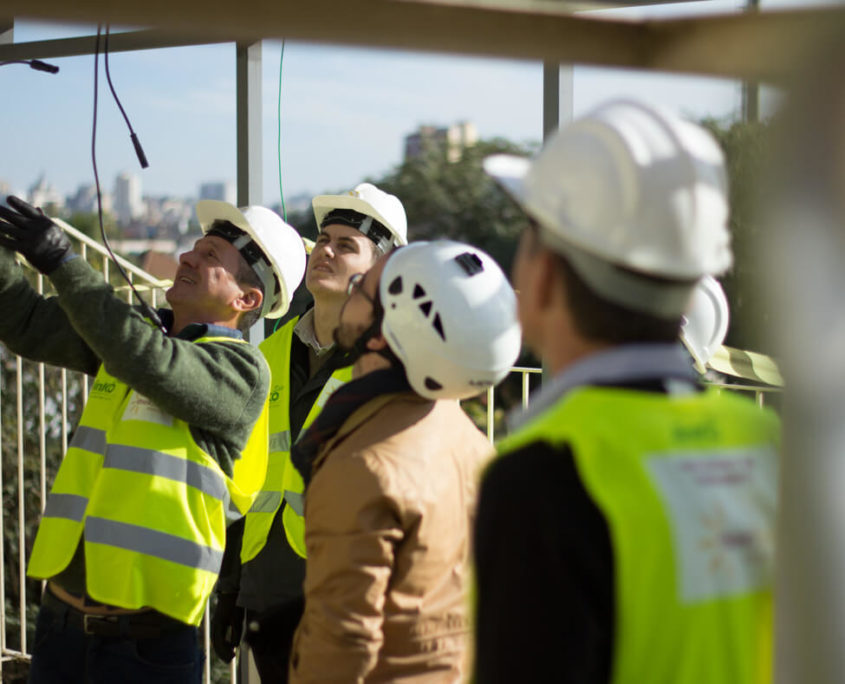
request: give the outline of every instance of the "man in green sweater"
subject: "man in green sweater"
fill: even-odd
[[[197,627],[220,568],[227,520],[246,513],[263,481],[267,456],[267,401],[270,372],[259,350],[243,341],[241,332],[261,316],[282,316],[304,272],[305,256],[299,234],[268,209],[217,204],[215,216],[200,216],[204,236],[180,259],[175,281],[166,296],[173,310],[141,311],[119,299],[100,275],[74,253],[66,234],[45,215],[12,196],[0,213],[0,338],[11,351],[33,359],[96,376],[89,398],[48,498],[29,562],[28,576],[48,580],[37,623],[30,682],[87,681],[200,682],[203,657],[198,645]],[[10,250],[17,251],[50,280],[59,296],[44,299],[32,289]]]

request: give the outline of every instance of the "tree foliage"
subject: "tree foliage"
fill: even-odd
[[[410,240],[446,238],[464,241],[482,248],[493,256],[506,271],[510,268],[518,236],[525,223],[525,215],[483,171],[482,164],[484,157],[499,153],[530,155],[534,149],[499,138],[481,141],[465,149],[459,159],[450,162],[445,147],[436,145],[425,146],[422,156],[406,160],[382,178],[373,180],[379,187],[399,197],[403,202],[408,218]]]
[[[759,209],[767,200],[763,195],[765,170],[770,162],[771,144],[771,122],[740,122],[724,123],[711,119],[701,122],[715,137],[725,154],[729,184],[730,217],[729,222],[734,254],[734,266],[721,280],[728,297],[731,313],[731,320],[726,343],[732,346],[753,351],[769,352],[771,348],[767,332],[772,314],[766,310],[760,290],[763,265],[756,248],[765,238],[765,226],[760,219]]]

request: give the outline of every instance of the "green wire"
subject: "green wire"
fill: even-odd
[[[282,88],[282,70],[284,53],[285,41],[281,40],[281,48],[279,70],[279,83],[278,106],[277,110],[278,126],[277,150],[278,154],[278,173],[279,185],[283,219],[287,222],[287,216],[282,183],[281,141],[281,110]]]

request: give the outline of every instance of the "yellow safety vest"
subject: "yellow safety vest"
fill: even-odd
[[[289,393],[291,346],[295,326],[299,319],[295,318],[258,345],[270,365],[272,375],[269,418],[270,432],[270,450],[267,475],[263,488],[246,517],[241,552],[241,562],[245,563],[253,559],[264,548],[275,516],[284,501],[286,505],[282,514],[285,533],[291,548],[300,556],[305,557],[303,502],[304,483],[299,473],[290,460],[291,439],[290,424],[290,397]],[[351,379],[351,366],[335,370],[320,392],[304,422],[300,434],[312,423],[334,391]]]
[[[262,484],[266,471],[268,440],[268,406],[267,401],[230,478],[193,440],[188,424],[162,411],[151,401],[99,367],[85,409],[51,489],[30,557],[28,576],[46,580],[65,570],[83,536],[87,593],[99,602],[130,609],[149,607],[188,624],[198,625],[219,572],[225,544],[227,520],[246,514]],[[196,340],[197,344],[214,341],[245,343],[228,337],[207,337]]]
[[[498,445],[503,454],[535,441],[570,445],[582,483],[608,522],[614,558],[616,610],[612,681],[618,684],[754,684],[772,681],[772,592],[773,528],[776,500],[778,419],[742,397],[714,390],[680,397],[610,388],[586,387],[571,391],[557,404]]]

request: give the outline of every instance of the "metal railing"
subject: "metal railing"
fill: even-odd
[[[31,596],[42,588],[41,583],[25,580],[26,561],[38,520],[46,498],[48,482],[66,451],[70,431],[78,419],[87,398],[89,378],[85,375],[24,360],[0,346],[0,453],[0,488],[4,504],[0,512],[0,524],[4,531],[4,541],[0,548],[0,671],[4,682],[15,677],[15,670],[25,670],[30,656],[29,642],[36,605]],[[512,380],[488,391],[477,400],[463,402],[463,406],[492,442],[504,427],[504,405],[527,407],[530,393],[539,384],[542,372],[540,368],[514,367],[511,373],[518,376],[518,383]],[[61,221],[78,245],[78,252],[108,279],[116,280],[113,266],[103,246]],[[224,666],[213,658],[209,648],[209,619],[207,610],[201,629],[205,644],[205,682],[237,681],[236,663]],[[118,258],[137,288],[147,292],[154,307],[170,282],[158,280],[124,259]],[[723,389],[752,394],[758,405],[763,406],[769,393],[781,392],[781,388],[719,383]],[[46,279],[33,273],[33,283],[39,292],[45,292]],[[124,285],[115,289],[132,301],[130,289]],[[6,529],[7,517],[14,519],[14,525]]]

